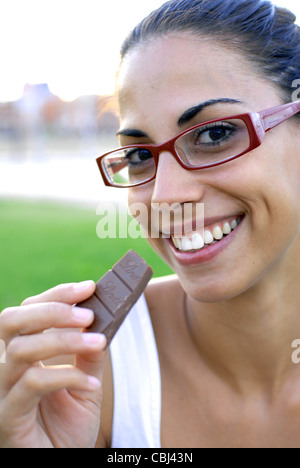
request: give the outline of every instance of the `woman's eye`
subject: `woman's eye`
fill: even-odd
[[[125,157],[129,164],[134,165],[142,164],[143,162],[147,161],[153,157],[150,151],[146,149],[136,148],[127,151]]]
[[[218,126],[213,128],[203,129],[199,129],[195,144],[204,145],[211,145],[220,144],[226,141],[234,134],[235,128],[233,127]]]

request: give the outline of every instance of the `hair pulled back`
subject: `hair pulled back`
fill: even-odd
[[[299,88],[300,82],[300,28],[295,24],[296,18],[294,14],[285,8],[277,7],[267,0],[170,0],[145,18],[129,35],[123,44],[120,55],[122,59],[135,47],[146,43],[155,37],[159,37],[172,33],[188,32],[200,36],[210,37],[243,54],[253,63],[257,72],[266,77],[279,87],[284,102],[290,102],[297,86],[296,79]]]

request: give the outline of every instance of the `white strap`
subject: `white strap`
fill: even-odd
[[[144,294],[130,312],[111,344],[111,350],[114,386],[114,408],[112,442],[112,448],[160,448],[161,396],[161,382],[159,361],[153,328]]]

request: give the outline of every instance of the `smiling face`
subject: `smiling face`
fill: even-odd
[[[300,226],[300,126],[298,120],[290,119],[266,134],[263,144],[258,148],[236,160],[214,168],[192,171],[185,170],[168,151],[160,154],[156,179],[143,186],[129,189],[129,203],[144,203],[151,212],[151,203],[181,206],[187,203],[204,203],[205,228],[201,233],[187,232],[174,244],[170,238],[148,239],[152,246],[177,274],[185,290],[192,296],[202,301],[213,302],[229,299],[247,290],[272,271],[281,271],[283,275],[287,274],[289,259],[299,254],[296,240]],[[124,59],[119,72],[118,89],[122,134],[119,141],[122,146],[134,144],[162,144],[190,127],[211,120],[249,112],[256,112],[281,104],[279,92],[267,79],[260,76],[241,54],[235,53],[210,39],[203,39],[187,34],[180,34],[155,39],[132,50]],[[205,246],[201,248],[200,233]],[[142,226],[146,232],[150,224]],[[285,264],[286,270],[277,268]],[[191,110],[200,105],[196,112]]]

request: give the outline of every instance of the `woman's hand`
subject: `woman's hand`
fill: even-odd
[[[5,309],[0,315],[0,338],[6,343],[6,364],[0,364],[0,447],[28,448],[67,447],[94,447],[98,434],[100,423],[100,412],[102,397],[101,383],[106,352],[106,338],[99,334],[80,333],[81,329],[89,326],[93,321],[93,312],[71,306],[88,298],[94,293],[96,283],[89,281],[81,283],[61,285],[42,294],[25,300],[20,307]],[[42,361],[63,355],[75,355],[75,362],[73,366],[49,367],[43,365]]]

